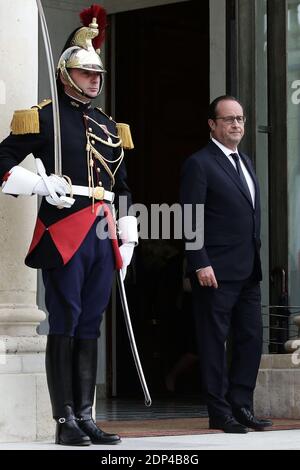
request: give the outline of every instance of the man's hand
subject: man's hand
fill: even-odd
[[[61,196],[65,196],[67,192],[70,192],[70,188],[68,184],[64,178],[53,174],[51,174],[48,178],[49,183],[54,191]],[[48,196],[50,193],[42,177],[40,179],[33,189],[33,194],[37,194],[41,196]]]
[[[66,192],[71,192],[70,186],[64,177],[59,176],[52,174],[49,177],[47,174],[43,163],[41,159],[37,158],[35,160],[36,166],[38,173],[42,179],[43,185],[40,180],[38,183],[38,188],[36,185],[34,188],[35,193],[42,195],[42,192],[46,189],[48,193],[46,196],[46,201],[50,204],[58,207],[59,208],[70,208],[74,204],[75,200],[74,198],[66,196]]]
[[[208,267],[203,268],[196,272],[197,277],[199,282],[202,287],[213,287],[216,289],[218,288],[218,284],[212,267],[208,265]]]

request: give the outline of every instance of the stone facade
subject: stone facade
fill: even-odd
[[[276,418],[281,418],[300,419],[300,353],[296,352],[292,354],[263,355],[262,359],[255,392],[255,412],[257,416],[262,416]]]
[[[36,302],[37,276],[36,271],[26,267],[23,261],[30,243],[37,213],[37,197],[28,198],[24,197],[15,198],[0,194],[0,213],[1,225],[0,238],[1,254],[0,279],[0,442],[6,442],[45,439],[53,435],[53,423],[47,389],[44,362],[46,337],[37,335],[36,328],[45,317],[45,313],[38,309]],[[38,18],[35,0],[14,0],[4,0],[1,4],[0,29],[1,85],[0,108],[1,115],[0,130],[0,140],[9,133],[9,126],[14,110],[28,108],[37,102],[38,68]],[[23,165],[30,169],[34,169],[33,158],[27,157]]]

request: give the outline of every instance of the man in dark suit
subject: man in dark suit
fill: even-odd
[[[192,281],[195,319],[199,348],[202,382],[206,392],[210,427],[232,433],[246,433],[249,428],[260,430],[272,425],[272,421],[257,419],[253,414],[253,394],[260,362],[262,347],[262,329],[260,285],[261,278],[260,249],[260,209],[259,186],[250,159],[237,148],[244,134],[245,118],[242,105],[233,97],[225,95],[214,100],[210,105],[208,122],[211,133],[211,139],[207,146],[187,159],[183,168],[181,186],[181,200],[184,209],[192,207],[193,218],[192,227],[194,232],[200,231],[195,219],[196,205],[204,204],[204,243],[202,247],[190,243],[186,251],[188,266]],[[227,371],[226,343],[231,332],[232,353],[230,372]]]

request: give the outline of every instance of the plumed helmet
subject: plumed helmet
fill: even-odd
[[[84,93],[71,77],[69,73],[69,69],[80,69],[101,72],[101,80],[98,95],[100,94],[103,86],[103,75],[105,72],[100,56],[100,49],[105,37],[105,29],[107,25],[106,12],[104,8],[99,5],[93,5],[89,8],[84,10],[79,14],[83,25],[72,33],[66,44],[58,63],[57,73],[61,72],[62,76],[67,82],[71,86],[80,94],[84,96]]]

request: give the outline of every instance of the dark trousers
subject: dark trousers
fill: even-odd
[[[49,316],[49,334],[71,336],[83,339],[92,339],[98,337],[103,313],[107,306],[110,296],[115,264],[111,240],[107,238],[101,241],[96,234],[96,228],[97,222],[95,222],[82,243],[79,249],[65,266],[42,271],[45,288],[45,301]]]
[[[260,284],[252,280],[229,282],[218,282],[218,289],[201,287],[195,276],[192,280],[193,294],[193,305],[198,343],[202,382],[206,393],[209,417],[221,417],[225,415],[232,415],[232,409],[244,407],[253,410],[253,394],[256,382],[262,351],[262,325]],[[228,371],[226,344],[230,334],[231,348],[231,365]]]

